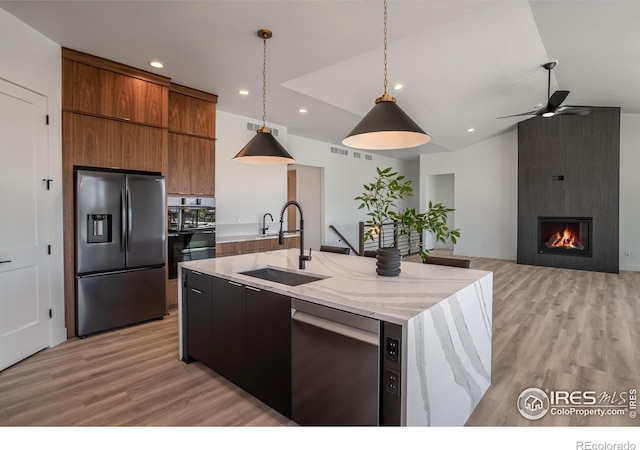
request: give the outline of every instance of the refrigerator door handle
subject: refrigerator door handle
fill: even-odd
[[[124,189],[121,189],[121,252],[124,252],[126,244],[127,239],[126,219],[127,221],[126,214],[126,204],[125,193]]]
[[[127,191],[127,209],[128,207],[127,216],[128,227],[127,234],[127,251],[131,251],[131,247],[132,219],[132,209],[131,196],[131,192],[128,188]]]

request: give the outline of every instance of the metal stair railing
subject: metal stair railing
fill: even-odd
[[[418,252],[419,248],[417,246],[421,239],[420,235],[414,231],[411,232],[411,241],[407,235],[399,235],[398,224],[393,222],[382,224],[384,233],[378,233],[378,240],[362,242],[365,233],[370,227],[363,222],[359,222],[359,241],[360,245],[358,254],[363,255],[365,251],[374,251],[379,248],[388,247],[398,247],[401,255],[410,255]],[[384,235],[384,242],[382,242],[382,235]]]
[[[355,247],[339,232],[335,226],[329,224],[329,228],[334,231],[345,244],[350,248],[353,253],[357,255],[361,255]]]

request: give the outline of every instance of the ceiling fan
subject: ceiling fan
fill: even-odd
[[[542,65],[548,72],[548,100],[546,105],[536,110],[518,114],[500,117],[497,119],[528,115],[533,115],[545,117],[552,117],[556,115],[589,115],[592,110],[590,108],[582,106],[561,106],[565,99],[569,95],[570,91],[560,90],[555,91],[552,96],[550,93],[550,85],[551,71],[556,65],[558,61],[551,61]]]

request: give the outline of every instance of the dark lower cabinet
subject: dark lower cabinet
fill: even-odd
[[[188,273],[183,297],[186,292],[186,346],[188,356],[201,362],[285,416],[291,418],[291,306],[289,297],[262,290],[205,274],[206,280]],[[204,292],[203,287],[212,292]]]
[[[187,299],[187,306],[186,310],[188,327],[186,332],[187,346],[187,353],[189,357],[200,361],[207,366],[211,366],[213,362],[213,326],[212,322],[213,312],[213,298],[211,292],[205,292],[187,285],[186,289]]]
[[[247,320],[247,381],[246,390],[254,396],[278,411],[287,417],[291,417],[291,298],[270,292],[257,290],[247,286],[246,290]]]
[[[213,363],[211,367],[218,373],[242,388],[246,388],[246,297],[244,285],[213,277]]]

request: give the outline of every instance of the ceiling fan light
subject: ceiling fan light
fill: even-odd
[[[428,143],[432,138],[423,130],[392,100],[378,100],[374,106],[342,141],[343,145],[358,149],[379,150],[388,150],[412,148]]]
[[[277,140],[272,134],[270,129],[263,127],[258,129],[256,135],[237,153],[233,159],[237,162],[251,164],[270,165],[295,163],[295,160]]]

